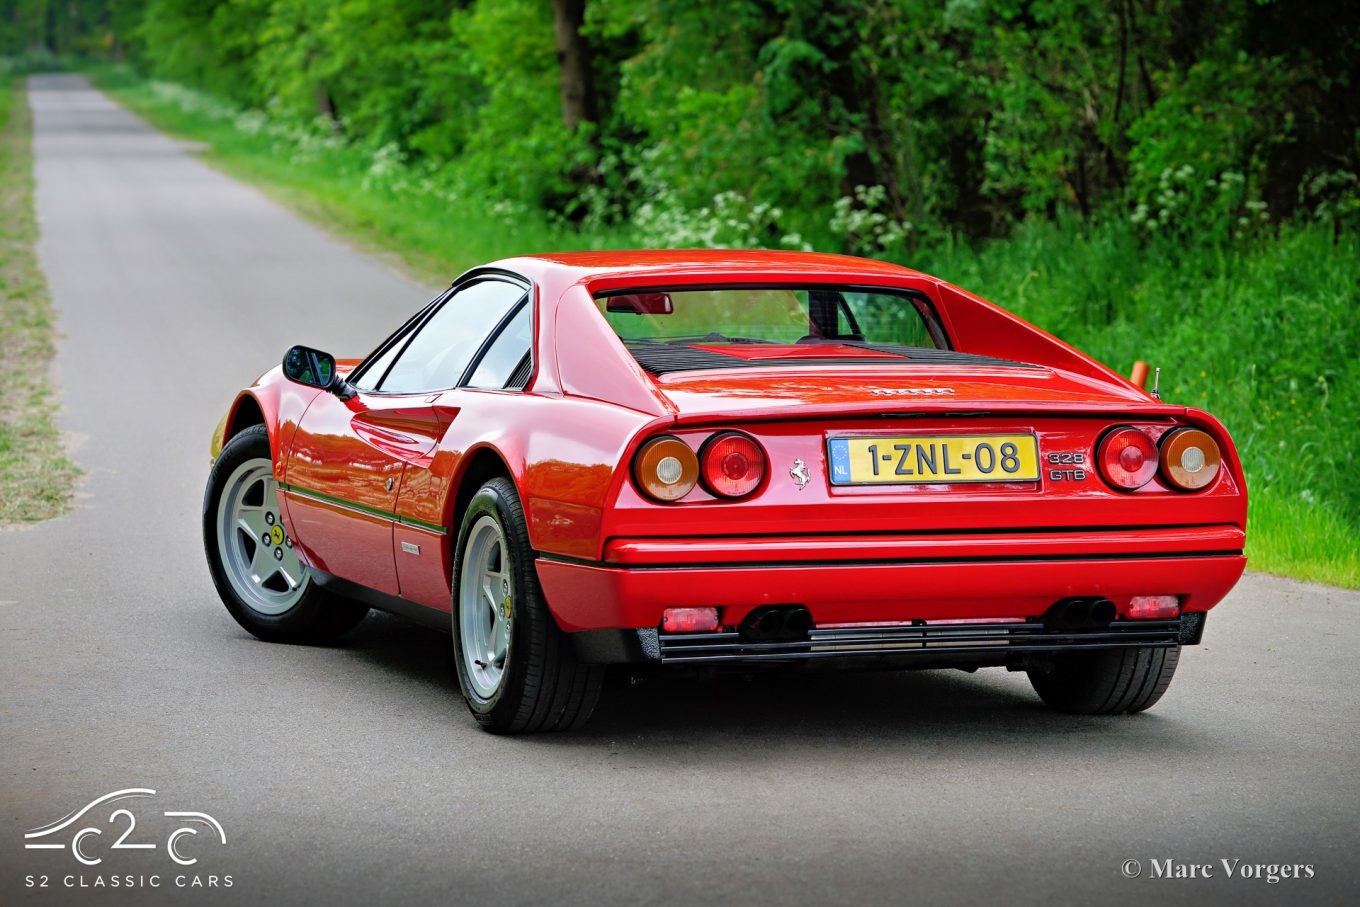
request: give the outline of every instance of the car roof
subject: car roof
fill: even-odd
[[[655,278],[664,274],[682,275],[687,273],[746,272],[743,276],[755,279],[817,275],[823,279],[830,274],[848,280],[925,276],[913,270],[892,263],[838,254],[789,251],[706,249],[701,250],[618,250],[569,252],[528,255],[499,261],[494,264],[514,270],[555,271],[558,277],[569,277],[574,283],[596,277],[630,278]]]

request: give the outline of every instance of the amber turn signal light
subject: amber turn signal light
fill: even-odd
[[[1179,428],[1168,433],[1162,438],[1160,454],[1160,467],[1162,476],[1172,487],[1186,491],[1196,491],[1211,485],[1221,469],[1221,452],[1216,442],[1204,431],[1193,428]]]
[[[636,484],[648,496],[660,502],[671,502],[681,499],[695,487],[699,476],[698,458],[688,445],[674,436],[661,436],[648,441],[639,450],[634,461],[634,476]]]

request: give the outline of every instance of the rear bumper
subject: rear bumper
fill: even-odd
[[[774,604],[801,604],[808,608],[816,625],[997,618],[1024,619],[1039,616],[1057,599],[1074,596],[1105,596],[1123,612],[1129,597],[1142,594],[1177,594],[1186,612],[1209,610],[1229,592],[1245,569],[1242,530],[1229,526],[1108,531],[1072,531],[979,536],[848,536],[615,540],[606,547],[607,561],[591,563],[540,558],[536,566],[551,610],[564,631],[659,627],[665,607],[720,606],[724,625],[735,626],[752,608]]]

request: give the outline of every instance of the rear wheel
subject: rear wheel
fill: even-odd
[[[1059,656],[1053,669],[1046,672],[1031,669],[1029,676],[1032,686],[1047,705],[1064,712],[1089,715],[1135,713],[1151,707],[1162,697],[1173,678],[1180,654],[1180,646],[1166,648],[1131,648],[1099,651],[1066,653]]]
[[[281,518],[265,426],[250,427],[235,435],[224,447],[210,473],[202,510],[205,551],[213,581],[226,607],[241,626],[259,638],[270,641],[327,642],[355,627],[368,612],[368,607],[325,591],[313,581],[308,567],[300,560]]]
[[[579,663],[570,644],[549,613],[537,577],[522,508],[512,481],[499,477],[486,483],[474,496],[463,519],[455,555],[452,618],[453,642],[458,678],[469,709],[483,729],[499,733],[569,730],[583,726],[594,710],[604,678],[604,666]]]

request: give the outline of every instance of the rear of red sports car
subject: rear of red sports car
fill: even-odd
[[[591,273],[561,297],[558,360],[564,390],[656,412],[629,445],[599,516],[596,558],[542,555],[537,570],[550,608],[584,660],[699,666],[1005,667],[1028,671],[1039,694],[1054,706],[1076,712],[1125,712],[1146,709],[1166,690],[1182,646],[1200,642],[1207,612],[1231,590],[1242,571],[1247,492],[1227,431],[1208,414],[1162,402],[1029,325],[940,281],[886,265],[869,274],[824,263],[795,273],[756,269],[739,276],[703,272]],[[586,362],[560,341],[564,322],[610,328],[612,349]]]

